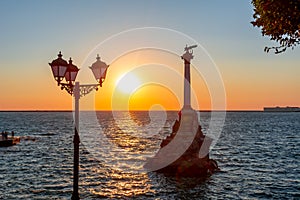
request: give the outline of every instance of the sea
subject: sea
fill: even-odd
[[[161,141],[171,132],[173,124],[178,117],[177,112],[173,111],[162,112],[166,120],[155,120],[147,111],[138,111],[113,113],[108,111],[94,112],[98,125],[89,124],[87,118],[80,122],[87,122],[87,126],[81,123],[81,132],[79,182],[79,191],[81,199],[300,199],[300,112],[289,113],[253,112],[227,112],[221,132],[209,154],[211,158],[217,161],[220,171],[204,179],[175,177],[169,177],[155,172],[135,170],[131,165],[127,166],[121,162],[127,159],[136,161],[137,165],[145,162],[145,157],[153,155],[158,151]],[[0,131],[14,131],[16,136],[21,137],[21,143],[8,147],[0,147],[0,199],[70,199],[72,194],[73,160],[73,139],[74,129],[72,112],[0,112]],[[212,112],[200,112],[200,123],[204,134],[209,131]],[[154,129],[157,133],[148,133]]]

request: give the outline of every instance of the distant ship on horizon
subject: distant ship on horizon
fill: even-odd
[[[281,107],[278,106],[274,107],[264,107],[264,112],[300,112],[300,107],[289,107],[291,106]]]

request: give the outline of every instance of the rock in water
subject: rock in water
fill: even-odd
[[[210,175],[215,171],[219,170],[217,163],[213,160],[209,158],[209,147],[212,141],[212,139],[204,135],[201,130],[201,126],[199,124],[197,115],[195,111],[191,109],[186,110],[182,110],[179,114],[179,120],[176,120],[172,128],[172,133],[168,136],[162,141],[160,146],[161,148],[156,155],[152,158],[148,160],[144,167],[152,171],[163,173],[167,175],[181,177],[204,177]]]

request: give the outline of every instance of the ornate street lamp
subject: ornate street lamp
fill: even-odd
[[[79,70],[78,67],[72,64],[72,60],[71,57],[67,66],[67,69],[65,73],[64,77],[67,83],[59,83],[61,86],[62,91],[63,89],[67,90],[68,93],[72,95],[73,93],[74,84],[77,74]]]
[[[65,74],[65,78],[68,83],[73,85],[75,81],[77,74],[79,70],[80,69],[76,68],[78,67],[72,64],[72,59],[70,58],[67,70]]]
[[[102,87],[102,83],[103,83],[106,77],[106,75],[107,67],[108,67],[105,62],[103,62],[100,60],[99,53],[96,58],[98,60],[94,63],[93,63],[91,67],[89,67],[92,71],[97,81],[99,82],[100,86],[101,87]]]
[[[51,66],[51,69],[54,77],[58,84],[59,87],[61,81],[64,79],[66,71],[68,67],[68,65],[67,61],[64,60],[63,61],[61,52],[59,52],[58,57],[57,59],[52,61],[53,62],[48,64]]]
[[[91,92],[91,91],[96,90],[97,92],[99,85],[101,88],[103,83],[106,77],[107,68],[110,66],[101,61],[99,55],[97,55],[97,61],[90,67],[98,83],[96,84],[90,84],[80,85],[79,82],[75,82],[77,74],[79,70],[76,65],[73,65],[71,57],[68,63],[62,59],[62,55],[60,51],[57,59],[52,61],[52,63],[48,63],[51,67],[52,72],[55,79],[62,90],[65,89],[69,94],[74,96],[75,100],[75,120],[74,141],[73,139],[74,147],[74,157],[73,180],[73,187],[72,200],[76,200],[80,199],[78,190],[79,170],[79,146],[80,140],[78,132],[79,128],[79,101],[80,97],[84,96]],[[63,79],[65,79],[67,83],[62,83]]]

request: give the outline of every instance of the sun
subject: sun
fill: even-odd
[[[132,93],[140,86],[141,82],[139,78],[133,73],[126,73],[124,74],[123,74],[117,79],[116,84],[116,88],[121,92],[125,94],[130,94]]]

